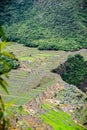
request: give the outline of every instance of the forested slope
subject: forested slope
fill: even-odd
[[[7,36],[7,40],[16,41],[24,44],[31,47],[37,47],[38,45],[38,48],[43,50],[45,49],[52,50],[56,50],[60,49],[65,50],[77,50],[81,48],[87,48],[87,1],[85,0],[13,0],[6,0],[2,4],[2,0],[0,3],[0,19],[1,25],[3,22],[3,26]]]

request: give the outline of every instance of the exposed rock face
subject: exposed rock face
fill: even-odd
[[[29,126],[31,126],[33,130],[53,130],[53,128],[47,124],[45,123],[43,123],[43,121],[37,117],[30,115],[30,116],[25,118],[25,119]]]

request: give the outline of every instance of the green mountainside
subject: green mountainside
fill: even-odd
[[[7,36],[7,40],[13,41],[25,44],[26,45],[32,47],[38,47],[38,49],[43,50],[45,49],[50,50],[77,50],[83,48],[87,48],[87,1],[85,0],[5,0],[3,3],[2,0],[1,0],[0,5],[0,19],[1,25],[2,23]]]
[[[72,84],[76,86],[84,92],[85,92],[87,91],[86,88],[87,84],[86,86],[87,82],[87,61],[84,60],[83,56],[79,55],[81,54],[77,54],[74,56],[69,56],[67,60],[68,61],[66,61],[55,69],[52,70],[53,72],[61,75],[62,79],[66,82],[70,84]]]

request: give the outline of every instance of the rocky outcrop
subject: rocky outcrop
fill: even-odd
[[[43,120],[37,117],[30,115],[28,116],[30,117],[25,117],[25,119],[27,123],[28,126],[33,128],[31,129],[33,130],[53,130],[53,128],[49,125],[43,122]]]
[[[40,112],[41,107],[42,103],[45,103],[43,102],[47,99],[51,99],[56,95],[54,94],[58,93],[58,91],[62,90],[64,87],[57,83],[56,84],[48,88],[44,91],[43,90],[42,94],[38,95],[39,96],[35,98],[25,104],[24,107],[28,112],[32,115],[36,113]]]
[[[42,114],[45,110],[41,107],[44,102],[44,101],[51,100],[52,100],[54,96],[58,93],[58,91],[62,90],[64,87],[61,85],[57,83],[56,84],[50,87],[49,87],[35,98],[28,102],[24,105],[25,110],[29,112],[29,116],[26,116],[25,119],[28,124],[28,126],[32,127],[33,129],[34,130],[53,130],[53,128],[49,125],[44,122],[43,121],[41,118],[37,118],[39,117],[34,115],[38,114],[37,115],[41,113],[42,111]]]

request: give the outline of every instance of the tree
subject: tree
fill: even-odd
[[[5,46],[6,48],[7,44],[5,41],[6,37],[5,39],[5,35],[1,26],[0,27],[0,37],[2,38],[0,42],[0,88],[1,86],[8,95],[9,93],[7,87],[8,87],[8,83],[6,81],[2,76],[3,75],[7,78],[9,78],[8,73],[12,68],[12,66],[11,62],[8,61],[7,63],[6,58],[11,60],[15,59],[15,56],[11,53],[7,51],[5,51]],[[6,110],[4,101],[3,100],[1,94],[0,97],[0,129],[5,130],[7,130],[7,128],[9,124],[9,118]]]
[[[8,73],[11,69],[18,68],[19,66],[18,58],[17,60],[14,55],[14,54],[7,51],[5,51],[5,47],[6,48],[8,43],[6,42],[5,41],[6,38],[5,37],[2,27],[0,27],[0,36],[2,37],[3,41],[1,39],[0,46],[0,87],[2,87],[7,94],[9,94],[8,90],[7,86],[8,88],[8,83],[6,81],[3,77],[4,74],[4,77],[9,78]],[[11,127],[12,129],[12,126],[10,126],[10,118],[13,117],[14,117],[14,121],[16,117],[12,111],[11,113],[11,109],[10,111],[9,107],[10,109],[13,104],[9,102],[10,103],[5,104],[5,103],[1,95],[0,96],[0,130],[7,130]],[[18,111],[17,113],[22,116],[21,113],[27,115],[25,114],[29,114],[22,108],[24,107],[20,106],[18,107]]]
[[[60,65],[60,66],[53,70],[51,71],[59,74],[60,74],[64,81],[68,82],[67,83],[75,85],[83,91],[85,92],[87,91],[86,88],[86,84],[85,86],[87,79],[87,61],[84,60],[83,56],[79,55],[81,54],[77,54],[74,56],[69,56],[69,57],[65,63]]]

